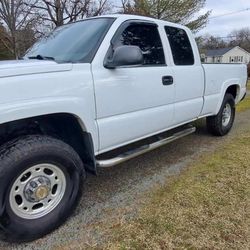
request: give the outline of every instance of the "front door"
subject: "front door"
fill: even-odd
[[[113,69],[106,69],[103,65],[103,61],[97,60],[92,62],[92,67],[95,89],[96,101],[97,123],[99,128],[100,148],[100,153],[116,147],[121,146],[163,130],[172,125],[174,110],[174,84],[164,84],[164,80],[168,83],[168,76],[172,76],[172,69],[168,68],[165,61],[164,51],[157,26],[153,23],[129,21],[122,24],[116,33],[112,40],[112,49],[125,45],[139,46],[144,56],[144,64],[140,66],[121,67]]]

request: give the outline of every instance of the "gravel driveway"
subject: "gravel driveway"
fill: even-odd
[[[93,244],[102,240],[105,233],[102,235],[98,226],[100,222],[104,220],[108,222],[118,213],[122,213],[126,216],[133,216],[141,197],[148,192],[161,183],[166,182],[166,178],[177,174],[191,162],[205,152],[211,152],[217,149],[220,144],[232,139],[236,138],[238,133],[250,126],[250,110],[237,115],[235,124],[233,130],[228,136],[221,138],[210,136],[206,131],[204,126],[198,129],[196,133],[181,139],[149,153],[134,159],[115,167],[99,171],[98,177],[89,175],[87,179],[83,196],[78,207],[73,216],[69,219],[67,223],[53,233],[44,237],[44,238],[28,244],[8,244],[0,241],[0,249],[60,249],[63,245],[65,249],[74,249],[78,242]]]

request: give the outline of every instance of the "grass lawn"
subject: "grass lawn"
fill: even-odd
[[[173,178],[164,186],[149,195],[144,205],[138,213],[136,218],[110,226],[111,233],[108,243],[104,247],[110,249],[212,249],[250,249],[250,133],[250,127],[247,132],[240,134],[233,140],[217,150],[215,153],[205,155],[191,165],[183,172],[178,176]],[[250,108],[250,100],[248,97],[244,102],[240,103],[237,109],[241,111]]]
[[[250,95],[248,95],[241,103],[237,105],[236,109],[239,113],[240,112],[244,111],[250,108]]]
[[[243,101],[238,105],[237,106],[237,111],[239,112],[244,111],[250,108],[250,95],[249,95],[243,100],[245,101]],[[250,93],[250,81],[249,79],[247,86],[248,93]]]

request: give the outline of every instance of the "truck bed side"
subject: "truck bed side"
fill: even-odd
[[[202,64],[203,69],[205,74],[205,81],[204,102],[204,106],[202,111],[201,116],[214,115],[218,113],[222,103],[225,93],[229,86],[236,85],[237,89],[235,100],[237,104],[243,97],[246,91],[247,74],[246,73],[246,65],[242,64]]]

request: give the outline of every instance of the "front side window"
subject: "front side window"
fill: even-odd
[[[166,26],[165,29],[166,34],[168,38],[172,52],[173,57],[175,65],[193,65],[194,63],[194,57],[192,48],[189,39],[185,30],[179,28]]]
[[[164,65],[165,63],[165,58],[162,44],[158,30],[156,25],[138,24],[130,24],[132,25],[128,26],[114,42],[114,47],[117,47],[125,45],[129,45],[138,46],[141,50],[143,54],[144,58],[144,62],[143,65]]]
[[[26,54],[24,58],[34,58],[38,56],[46,58],[52,58],[58,62],[71,62],[75,63],[78,62],[82,62],[89,63],[92,59],[95,52],[98,48],[106,33],[112,24],[115,19],[111,18],[96,18],[94,19],[88,19],[74,23],[61,26],[56,29],[46,37],[34,44],[31,48]]]

